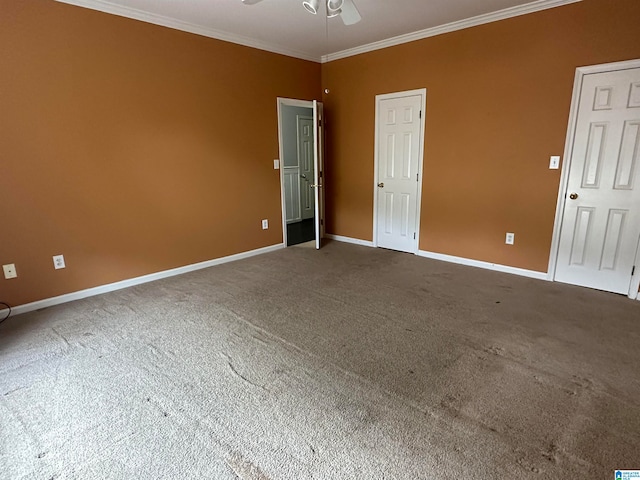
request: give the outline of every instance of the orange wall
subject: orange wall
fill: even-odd
[[[0,264],[16,263],[18,278],[9,281],[0,276],[0,300],[16,305],[282,242],[279,171],[273,170],[273,159],[278,157],[276,96],[310,99],[320,96],[320,65],[46,0],[0,0],[0,222]],[[54,271],[51,256],[64,253],[67,269]],[[270,230],[262,231],[260,219],[270,219]]]
[[[587,0],[578,3],[422,40],[324,64],[322,69],[323,87],[331,90],[325,97],[327,129],[327,232],[371,241],[373,212],[375,95],[427,87],[427,105],[420,249],[539,271],[547,272],[560,174],[560,170],[548,170],[549,155],[563,155],[575,70],[579,66],[640,58],[640,0]],[[515,246],[507,246],[504,242],[506,231],[516,232]]]

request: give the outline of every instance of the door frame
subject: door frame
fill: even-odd
[[[277,97],[277,111],[278,133],[279,155],[279,169],[281,196],[281,207],[283,244],[286,249],[288,241],[287,236],[286,208],[285,201],[284,176],[284,168],[283,163],[284,153],[283,130],[282,122],[283,108],[288,106],[295,107],[309,108],[313,113],[314,107],[314,100],[303,100],[281,97]],[[314,132],[317,132],[317,127],[314,125]],[[315,137],[316,133],[314,133],[314,142],[317,141]],[[323,236],[323,229],[320,236]],[[315,144],[313,148],[318,148]]]
[[[423,172],[426,117],[426,108],[427,88],[376,95],[375,100],[375,134],[374,153],[373,214],[373,247],[378,247],[377,235],[378,217],[377,209],[378,201],[378,176],[379,158],[380,154],[379,145],[380,107],[381,101],[391,99],[413,96],[421,96],[420,138],[419,143],[418,173],[420,181],[418,181],[417,194],[416,217],[415,221],[416,229],[416,236],[413,247],[413,254],[418,254],[419,250],[420,232],[420,221],[422,197]]]
[[[551,249],[549,260],[547,279],[555,282],[556,269],[559,252],[562,221],[564,216],[565,198],[567,193],[572,154],[578,116],[579,102],[585,75],[640,68],[640,59],[580,67],[576,70],[566,137],[558,194]],[[640,300],[640,295],[638,291],[640,284],[640,247],[636,254],[636,270],[632,276],[628,294],[628,298]]]
[[[283,115],[282,108],[286,106],[308,108],[313,109],[313,101],[301,100],[281,97],[277,97],[277,110],[278,132],[279,156],[279,170],[281,197],[281,214],[283,242],[286,249],[287,245],[287,233],[286,210],[285,200],[284,177],[284,166],[283,162],[284,154],[284,150],[282,116]]]

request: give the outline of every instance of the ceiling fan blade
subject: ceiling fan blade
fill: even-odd
[[[345,0],[341,8],[342,12],[341,17],[345,25],[352,25],[357,23],[361,20],[361,16],[356,7],[353,0]]]
[[[253,5],[263,0],[242,0],[242,3],[246,5]]]

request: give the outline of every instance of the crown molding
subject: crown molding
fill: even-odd
[[[207,37],[283,55],[316,62],[321,61],[318,57],[304,52],[266,43],[252,38],[202,26],[132,8],[114,4],[104,0],[54,0],[58,2],[81,7],[140,21],[174,29]]]
[[[511,18],[582,1],[583,0],[538,0],[530,3],[497,11],[442,25],[398,36],[330,54],[322,56],[321,62],[324,63],[361,54],[423,39],[468,28],[498,21]]]
[[[174,29],[274,53],[310,61],[324,63],[402,44],[472,27],[536,12],[582,1],[583,0],[538,0],[519,6],[513,7],[490,13],[410,33],[325,55],[320,58],[305,52],[259,41],[252,38],[202,26],[124,6],[114,4],[104,0],[54,0],[60,3],[68,4]]]

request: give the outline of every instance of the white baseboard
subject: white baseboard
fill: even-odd
[[[365,240],[348,237],[337,235],[329,234],[325,234],[324,237],[337,241],[345,243],[349,243],[364,246],[373,247],[373,242]]]
[[[541,272],[524,269],[481,261],[425,251],[419,250],[418,255],[422,257],[475,267],[527,277],[542,280],[549,280],[547,272]]]
[[[274,251],[284,248],[284,243],[274,245],[219,258],[159,272],[100,286],[66,294],[13,307],[12,306],[11,316],[25,313],[48,307],[118,290],[198,270]]]
[[[497,264],[448,255],[419,250],[417,255],[422,257],[469,266],[481,268],[507,273],[543,280],[549,280],[549,275],[545,272],[540,272]],[[373,242],[344,236],[329,234],[324,237],[337,241],[370,247],[374,246]]]

